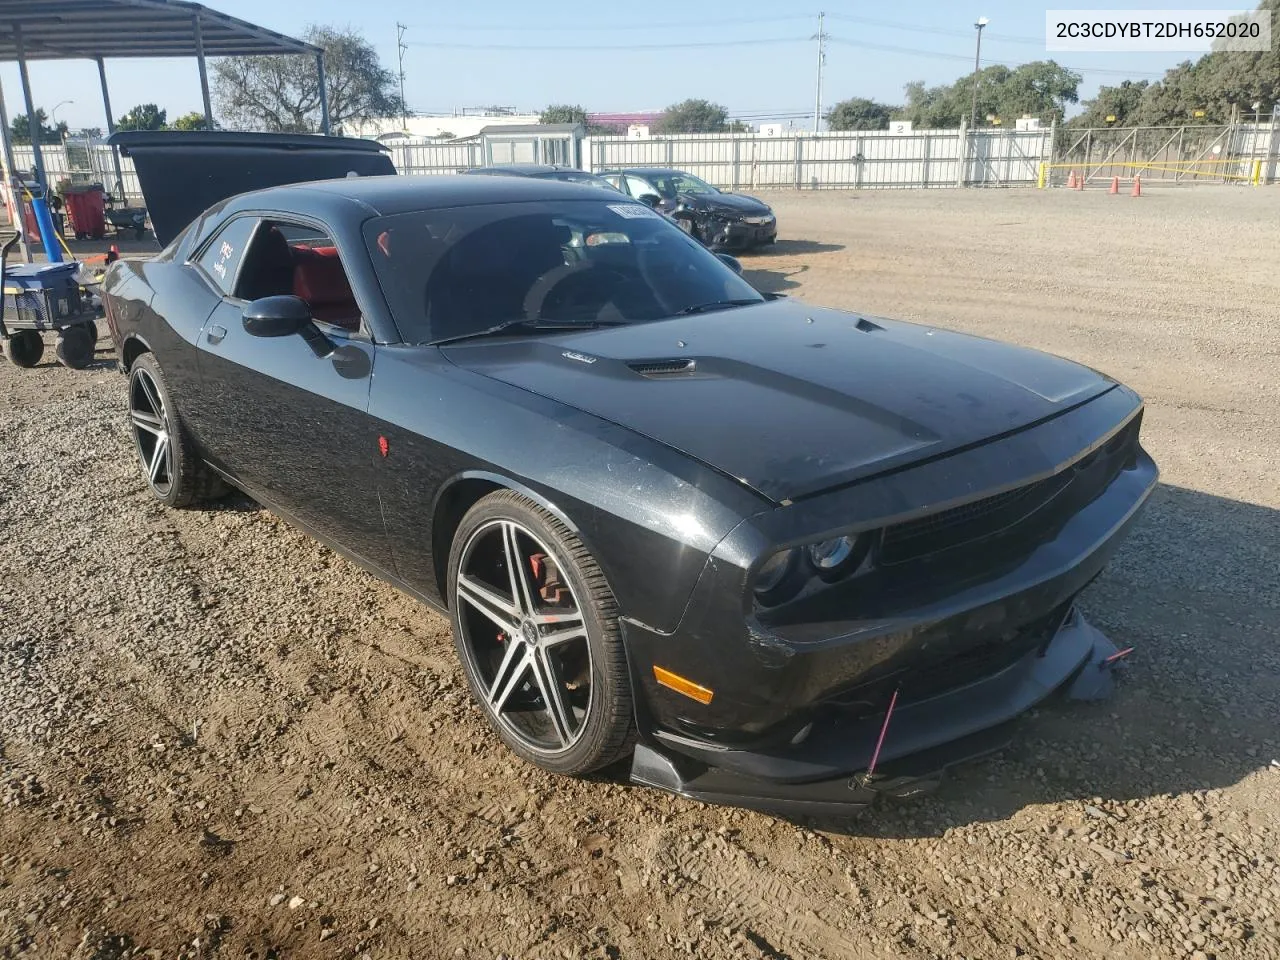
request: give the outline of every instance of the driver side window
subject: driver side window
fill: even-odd
[[[362,316],[333,240],[326,232],[310,225],[280,221],[264,221],[255,235],[245,256],[236,289],[237,296],[247,300],[279,295],[294,295],[306,301],[315,320],[351,332],[360,331]]]

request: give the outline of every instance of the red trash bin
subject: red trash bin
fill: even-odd
[[[106,231],[105,206],[105,193],[101,184],[94,184],[86,187],[77,187],[66,190],[64,194],[64,203],[76,239],[103,239]]]

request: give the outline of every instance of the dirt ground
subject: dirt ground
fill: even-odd
[[[1082,602],[1092,621],[1136,653],[1117,697],[1101,705],[1053,705],[1026,719],[1010,750],[959,771],[937,795],[839,822],[802,823],[686,801],[628,785],[621,772],[589,781],[558,780],[514,761],[470,704],[445,623],[242,499],[207,512],[168,512],[146,496],[124,424],[124,389],[105,339],[93,370],[0,368],[0,957],[77,958],[718,958],[1256,958],[1280,956],[1280,258],[1280,188],[1150,188],[1142,199],[1058,190],[775,194],[783,239],[772,252],[743,259],[753,282],[810,301],[987,334],[1067,355],[1125,380],[1148,399],[1143,438],[1163,469],[1162,486],[1122,553]]]

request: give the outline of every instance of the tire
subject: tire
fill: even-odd
[[[168,506],[180,509],[201,505],[226,493],[226,488],[221,480],[198,456],[188,430],[182,422],[162,371],[152,354],[146,353],[137,358],[130,369],[128,399],[131,431],[145,480],[152,495]]]
[[[73,326],[60,331],[55,351],[59,363],[71,369],[83,369],[93,361],[96,336],[91,337],[84,325]]]
[[[580,540],[554,516],[515,492],[502,490],[482,498],[465,514],[455,534],[449,557],[448,593],[455,644],[472,693],[493,728],[513,752],[530,763],[557,774],[582,775],[609,765],[630,752],[634,738],[634,711],[625,652],[617,622],[617,603],[600,569]],[[510,578],[513,567],[522,573],[520,582]]]
[[[6,359],[16,366],[27,368],[34,367],[39,361],[43,353],[44,347],[43,339],[40,333],[34,330],[20,330],[12,333],[7,340],[3,341],[3,353]]]

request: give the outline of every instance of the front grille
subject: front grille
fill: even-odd
[[[1032,536],[1041,528],[1048,528],[1063,520],[1102,493],[1136,451],[1138,424],[1135,420],[1102,447],[1058,473],[1023,486],[919,518],[890,526],[883,531],[878,562],[887,566],[913,561],[964,545],[984,541],[1016,528],[1020,536]]]
[[[843,692],[827,701],[828,706],[856,716],[882,712],[897,689],[900,705],[927,699],[998,673],[1034,651],[1042,655],[1069,612],[1073,600],[1067,600],[1041,617],[1001,636],[985,639],[938,659],[901,668]]]

